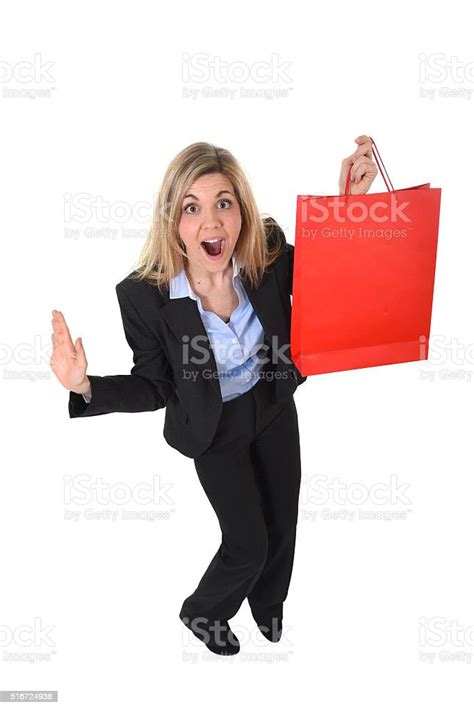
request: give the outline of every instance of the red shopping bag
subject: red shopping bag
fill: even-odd
[[[349,171],[343,196],[298,195],[294,258],[293,291],[290,349],[292,359],[302,376],[428,359],[428,353],[440,210],[441,188],[431,188],[429,183],[403,189],[394,189],[376,146],[371,137],[375,158],[388,192],[360,195],[349,195]]]

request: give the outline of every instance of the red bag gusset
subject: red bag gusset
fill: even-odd
[[[295,239],[290,350],[292,359],[302,376],[428,359],[428,355],[439,223],[441,188],[431,188],[429,183],[403,189],[394,189],[376,146],[371,137],[375,158],[388,192],[359,195],[349,195],[349,170],[344,195],[336,196],[298,195]]]

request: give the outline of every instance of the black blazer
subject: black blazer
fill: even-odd
[[[160,289],[146,281],[132,281],[133,272],[115,286],[126,338],[132,350],[134,364],[129,375],[88,376],[91,386],[92,400],[87,404],[81,395],[70,391],[69,414],[70,418],[100,415],[115,412],[136,412],[151,411],[166,407],[163,435],[168,444],[186,456],[194,458],[200,455],[211,443],[221,415],[222,399],[218,377],[209,377],[218,371],[210,343],[196,303],[190,296],[170,300],[168,287]],[[291,360],[289,349],[294,246],[286,242],[283,231],[272,218],[266,218],[264,222],[269,244],[279,241],[281,248],[277,259],[265,272],[257,288],[253,289],[247,279],[242,278],[242,284],[264,329],[265,343],[272,348],[265,353],[271,362],[264,367],[273,371],[275,402],[284,401],[305,380]],[[182,337],[193,343],[198,343],[199,349],[189,349],[189,363],[185,361]]]

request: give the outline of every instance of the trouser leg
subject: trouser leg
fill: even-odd
[[[300,447],[297,412],[293,396],[278,414],[255,438],[251,447],[251,452],[257,485],[261,493],[262,508],[268,537],[268,550],[265,564],[248,597],[252,611],[257,613],[271,611],[271,616],[281,617],[283,604],[287,596],[293,567],[301,477]]]
[[[222,534],[222,541],[196,589],[184,602],[180,614],[189,618],[202,617],[212,620],[228,620],[234,616],[256,581],[265,563],[268,546],[268,540],[260,493],[256,484],[254,467],[250,451],[250,444],[255,433],[255,404],[251,392],[225,404],[220,424],[212,445],[204,454],[194,460],[198,477],[217,516]]]

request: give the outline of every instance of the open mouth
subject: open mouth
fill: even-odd
[[[213,238],[215,239],[206,240],[200,243],[205,252],[208,257],[212,259],[217,259],[221,257],[223,253],[225,240],[224,238]]]

